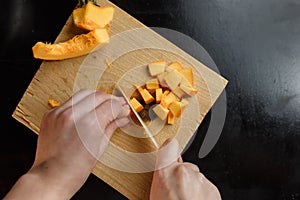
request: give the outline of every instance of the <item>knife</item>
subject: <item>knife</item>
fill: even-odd
[[[124,98],[126,102],[127,102],[135,116],[136,116],[138,120],[144,129],[147,135],[150,139],[154,145],[156,149],[159,149],[159,145],[158,144],[154,138],[153,135],[144,122],[141,118],[140,116],[135,110],[130,103],[130,102],[127,98],[124,92],[119,85],[116,85],[117,89],[121,92],[121,94]]]

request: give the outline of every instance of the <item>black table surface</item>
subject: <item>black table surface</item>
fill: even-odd
[[[202,45],[216,63],[221,75],[228,79],[229,83],[226,88],[227,108],[225,123],[221,136],[212,151],[206,157],[199,159],[198,152],[211,119],[210,111],[199,128],[195,139],[183,156],[184,160],[197,164],[201,170],[219,189],[224,200],[276,199],[289,200],[300,199],[300,52],[300,2],[296,0],[254,0],[250,1],[234,0],[155,0],[133,0],[129,1],[113,0],[111,1],[148,26],[166,28],[180,32],[190,37]],[[12,113],[42,62],[33,58],[31,48],[37,41],[54,41],[78,1],[47,0],[43,1],[23,0],[1,1],[0,24],[0,44],[1,82],[2,87],[1,98],[1,132],[2,138],[0,144],[0,198],[4,196],[19,177],[29,169],[34,159],[37,135],[11,117]],[[84,185],[72,199],[127,199],[100,179],[92,174]]]

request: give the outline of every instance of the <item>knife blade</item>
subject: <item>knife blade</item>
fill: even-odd
[[[150,139],[154,145],[156,149],[159,149],[159,145],[158,144],[154,138],[153,135],[144,122],[140,116],[135,110],[130,103],[129,99],[126,96],[124,92],[118,84],[116,87],[124,98],[126,102],[127,102],[135,116],[136,116],[138,120],[144,129],[147,135]]]

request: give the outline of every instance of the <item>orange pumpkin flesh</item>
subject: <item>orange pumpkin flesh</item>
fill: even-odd
[[[101,29],[96,29],[86,34],[77,35],[68,41],[52,44],[40,42],[37,42],[32,48],[34,58],[46,60],[61,60],[80,56],[85,55],[96,50],[105,45],[109,43],[109,34],[107,28]]]
[[[104,28],[106,27],[108,28],[111,23],[113,19],[114,11],[114,7],[110,6],[97,6],[93,4],[93,3],[89,1],[89,2],[82,7],[81,7],[74,9],[72,14],[74,23],[76,26],[89,31],[100,28]]]

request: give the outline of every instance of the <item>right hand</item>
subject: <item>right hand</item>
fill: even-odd
[[[199,170],[198,166],[188,162],[183,162],[181,157],[179,153],[179,146],[176,140],[172,140],[168,139],[162,146],[158,154],[156,169],[154,173],[153,178],[150,194],[150,200],[165,200],[184,199],[191,200],[195,199],[204,200],[220,200],[221,198],[220,194],[216,186],[211,183]]]

